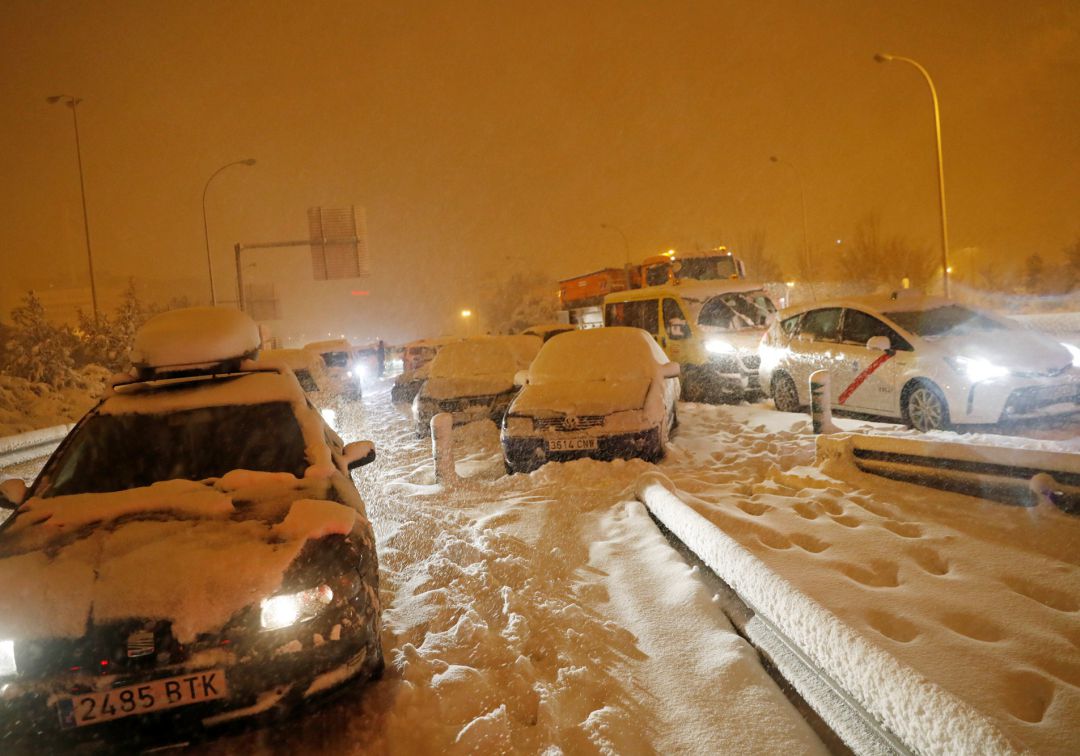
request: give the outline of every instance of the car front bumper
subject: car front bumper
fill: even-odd
[[[337,627],[322,628],[326,635],[307,627],[304,633],[280,633],[280,644],[265,652],[241,651],[228,645],[195,651],[181,662],[105,675],[84,671],[56,674],[43,678],[0,681],[0,752],[59,747],[90,739],[107,742],[119,747],[146,747],[183,738],[187,733],[289,707],[332,690],[347,682],[379,675],[383,664],[377,625],[357,627],[350,634]],[[74,726],[69,708],[61,705],[62,700],[88,693],[99,693],[170,678],[199,676],[220,670],[225,674],[224,697],[139,714],[135,712],[99,723]]]
[[[597,449],[587,449],[550,451],[548,441],[562,436],[508,436],[504,431],[502,438],[504,457],[509,469],[515,472],[532,472],[548,462],[562,462],[585,458],[604,460],[640,458],[650,459],[662,452],[659,429],[655,427],[639,431],[597,436]]]
[[[954,424],[988,424],[1062,416],[1080,412],[1080,369],[1073,368],[1058,376],[1021,379],[1012,377],[960,386],[949,392],[950,418]]]

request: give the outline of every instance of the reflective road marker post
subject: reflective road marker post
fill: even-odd
[[[832,423],[830,396],[831,398],[830,375],[827,370],[818,370],[811,374],[809,379],[810,383],[811,409],[813,433],[818,434],[835,432],[839,429]]]

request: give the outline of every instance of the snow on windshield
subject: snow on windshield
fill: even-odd
[[[639,328],[611,327],[569,332],[547,342],[538,354],[529,371],[530,383],[541,384],[574,381],[596,381],[613,382],[653,377],[658,364],[666,363],[668,359],[652,338]]]

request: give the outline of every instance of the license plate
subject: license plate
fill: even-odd
[[[217,699],[227,695],[227,684],[224,670],[212,670],[115,688],[108,691],[81,694],[62,699],[56,704],[62,727],[71,728],[97,724],[125,717]]]
[[[549,451],[565,451],[594,450],[598,448],[598,439],[595,437],[576,437],[553,439],[547,440],[547,447]]]

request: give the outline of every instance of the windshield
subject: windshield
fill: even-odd
[[[738,277],[738,273],[734,257],[729,255],[719,255],[721,256],[681,259],[677,261],[677,277],[681,279],[708,280],[720,280]]]
[[[702,306],[698,319],[699,324],[719,327],[727,329],[762,328],[766,326],[768,319],[776,310],[770,298],[762,291],[734,292],[713,297]]]
[[[345,351],[336,351],[332,352],[326,352],[322,353],[323,360],[326,366],[332,368],[347,368],[350,362],[349,353]]]
[[[931,337],[983,331],[1008,330],[1006,325],[972,310],[958,305],[947,305],[925,310],[887,312],[884,314],[903,328],[921,337]]]
[[[59,457],[54,458],[42,472],[43,485],[35,494],[44,498],[64,495],[121,491],[171,479],[200,480],[219,477],[232,470],[241,469],[268,472],[287,472],[302,478],[307,465],[304,440],[298,423],[288,402],[208,407],[162,414],[94,414],[79,428]]]

